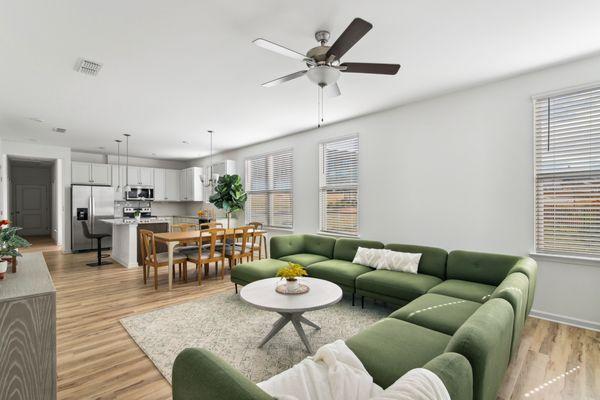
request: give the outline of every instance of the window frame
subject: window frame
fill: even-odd
[[[353,238],[360,238],[360,155],[360,136],[358,133],[348,134],[349,135],[340,136],[319,141],[317,145],[317,180],[317,205],[319,234],[329,236]],[[357,146],[358,150],[357,162],[358,176],[356,185],[356,232],[353,234],[345,232],[337,232],[324,230],[322,221],[323,211],[321,205],[321,193],[328,185],[321,186],[322,179],[323,175],[321,169],[321,147],[327,144],[345,140],[353,139],[355,138],[358,142]],[[346,185],[348,188],[354,185]]]
[[[265,212],[268,220],[263,222],[249,219],[247,209],[244,210],[244,218],[245,224],[252,222],[262,222],[264,228],[272,230],[293,231],[294,227],[294,149],[290,147],[254,155],[244,158],[244,187],[249,199],[251,194],[267,194],[267,208]],[[254,160],[271,157],[289,152],[291,156],[290,181],[290,190],[273,189],[257,190],[256,191],[248,190],[247,184],[248,162]],[[270,198],[271,193],[289,193],[291,196],[291,210],[290,208],[291,223],[290,227],[277,226],[271,225],[272,221],[272,208]],[[271,175],[274,175],[267,167],[267,181],[272,180],[273,176],[269,176],[269,171]]]
[[[533,227],[532,231],[533,237],[533,250],[529,252],[531,256],[537,259],[558,262],[567,262],[576,264],[600,266],[600,256],[593,254],[578,253],[572,252],[551,251],[540,249],[538,242],[538,210],[537,206],[538,200],[538,178],[539,172],[537,166],[537,161],[538,153],[536,148],[537,134],[536,130],[538,119],[536,116],[536,102],[540,100],[544,100],[549,98],[572,94],[581,91],[596,89],[600,89],[600,81],[593,81],[595,82],[539,93],[531,96],[532,134],[532,141],[533,201]]]

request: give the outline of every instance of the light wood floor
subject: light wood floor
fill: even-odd
[[[234,289],[227,275],[223,281],[210,277],[200,288],[193,282],[187,284],[175,283],[173,291],[167,291],[166,269],[162,269],[159,290],[155,291],[150,284],[144,287],[140,270],[129,270],[117,265],[104,266],[99,269],[84,266],[95,257],[93,253],[64,255],[57,251],[44,253],[57,290],[58,395],[61,400],[72,399],[170,399],[170,386],[122,327],[118,320],[126,316],[211,295],[220,292]],[[600,333],[553,323],[529,317],[525,327],[518,356],[511,364],[498,399],[600,399]],[[528,392],[557,377],[560,379],[527,396]],[[575,371],[564,377],[560,375],[578,367]],[[190,266],[190,276],[194,275]]]

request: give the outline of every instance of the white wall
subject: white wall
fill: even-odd
[[[60,215],[57,227],[57,236],[61,239],[58,244],[62,244],[64,252],[70,252],[71,244],[70,204],[71,196],[70,190],[71,182],[71,154],[70,149],[65,147],[8,141],[3,139],[1,149],[1,157],[2,185],[1,189],[3,196],[0,207],[2,215],[6,215],[9,208],[6,193],[8,193],[8,178],[7,173],[9,156],[24,157],[49,160],[56,160],[57,171],[62,171],[62,175],[57,180],[57,188],[59,188],[56,201],[56,209]]]
[[[360,237],[388,242],[409,243],[437,246],[450,250],[461,249],[527,255],[534,249],[533,228],[533,144],[531,96],[542,92],[600,81],[600,57],[595,57],[403,106],[398,108],[217,155],[214,160],[231,159],[237,161],[238,171],[243,177],[244,159],[248,156],[291,147],[294,151],[294,232],[316,232],[318,228],[318,143],[326,139],[358,133],[360,138]],[[540,268],[534,310],[540,316],[600,329],[600,264],[580,264],[539,260]],[[201,165],[207,160],[194,160],[190,165]]]

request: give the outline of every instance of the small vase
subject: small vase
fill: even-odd
[[[0,280],[3,280],[7,269],[8,263],[7,261],[0,261]]]
[[[298,279],[287,279],[286,282],[286,291],[290,292],[294,292],[298,290],[300,286]]]
[[[141,218],[141,217],[142,216],[139,215],[135,216],[135,218],[136,222],[140,222]]]

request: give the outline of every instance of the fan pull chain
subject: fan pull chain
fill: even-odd
[[[318,86],[318,123],[317,127],[320,128],[324,120],[323,101],[323,86]]]

